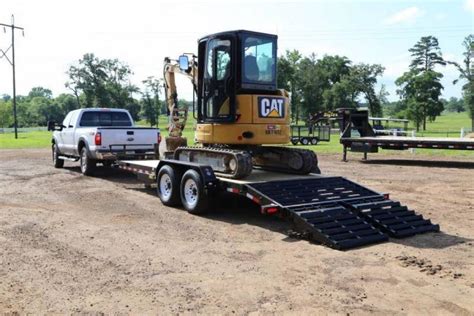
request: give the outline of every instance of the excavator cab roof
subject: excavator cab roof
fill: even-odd
[[[209,38],[221,36],[229,36],[227,35],[239,36],[244,34],[271,37],[277,39],[278,36],[273,34],[258,32],[246,30],[233,30],[229,31],[225,31],[207,35],[199,39],[198,42],[207,41]]]

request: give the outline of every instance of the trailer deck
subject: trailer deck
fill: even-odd
[[[294,175],[271,172],[255,169],[249,177],[240,180],[216,177],[217,189],[214,193],[225,191],[248,198],[260,206],[262,214],[277,215],[291,223],[302,238],[317,242],[333,248],[343,250],[386,241],[391,237],[400,238],[422,233],[439,231],[439,225],[435,225],[396,201],[390,200],[388,194],[382,194],[342,177],[327,176],[314,174],[304,175]],[[135,173],[142,180],[147,184],[156,183],[156,175],[160,166],[177,163],[172,160],[149,160],[135,161],[118,161],[119,168]],[[201,166],[208,172],[211,167]],[[178,164],[183,165],[183,161]]]

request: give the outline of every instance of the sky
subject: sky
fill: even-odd
[[[279,56],[287,50],[297,49],[304,55],[315,53],[317,57],[336,54],[347,57],[355,63],[379,63],[385,67],[384,75],[379,80],[379,85],[384,84],[390,94],[389,99],[393,101],[398,99],[394,82],[408,67],[411,58],[408,50],[423,36],[432,35],[437,37],[445,59],[461,62],[463,57],[462,41],[468,35],[474,33],[474,0],[431,0],[417,1],[367,0],[363,1],[347,0],[244,0],[234,1],[214,0],[152,1],[92,0],[70,1],[0,0],[0,23],[10,24],[13,13],[15,24],[25,28],[24,35],[17,30],[15,37],[17,95],[26,95],[32,87],[41,86],[52,90],[54,96],[68,91],[63,84],[67,81],[67,70],[86,53],[92,53],[101,58],[117,58],[130,66],[134,73],[130,81],[138,86],[149,76],[162,77],[162,60],[167,56],[176,58],[183,53],[197,53],[197,39],[207,34],[236,29],[245,29],[276,34],[279,36],[278,50]],[[443,73],[444,98],[461,96],[461,84],[453,85],[452,81],[457,78],[457,72],[451,65],[437,69]],[[4,56],[0,61],[0,94],[12,94],[12,68]],[[192,89],[187,79],[181,78],[177,80],[180,97],[191,99]],[[11,44],[11,31],[0,28],[0,49],[6,50]]]

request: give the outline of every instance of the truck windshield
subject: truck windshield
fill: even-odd
[[[109,111],[111,112],[93,111],[90,111],[83,113],[80,122],[80,127],[99,127],[103,126],[122,127],[128,127],[133,125],[127,113],[123,112],[117,112]]]
[[[244,51],[243,61],[243,81],[252,84],[264,84],[266,85],[275,83],[276,71],[276,39],[271,37],[254,35],[248,35],[244,37],[243,47]]]

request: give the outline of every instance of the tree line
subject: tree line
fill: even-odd
[[[408,69],[395,81],[399,98],[398,102],[388,102],[388,93],[383,85],[376,91],[377,80],[383,73],[385,69],[382,65],[361,63],[355,64],[345,56],[324,56],[318,59],[315,54],[304,56],[297,50],[289,51],[278,60],[278,85],[291,93],[292,120],[297,122],[316,112],[333,110],[339,108],[368,107],[371,116],[383,116],[384,112],[389,115],[414,121],[416,128],[426,130],[426,121],[434,121],[449,105],[449,109],[455,108],[459,111],[467,110],[474,126],[474,35],[468,35],[464,41],[464,59],[462,65],[452,61],[444,60],[437,38],[432,36],[422,37],[413,47],[409,49],[412,59]],[[443,75],[438,68],[452,64],[459,72],[459,78],[454,83],[462,82],[463,100],[453,99],[447,101],[442,99],[441,95],[444,88],[440,81]]]
[[[336,56],[325,55],[319,59],[314,53],[304,57],[298,50],[287,51],[278,60],[278,87],[291,92],[292,122],[303,121],[315,112],[332,110],[343,107],[367,107],[373,117],[387,115],[414,120],[417,129],[426,127],[426,122],[435,120],[445,109],[459,112],[467,110],[474,125],[474,35],[469,35],[463,40],[464,59],[461,64],[443,59],[438,41],[434,36],[423,37],[409,50],[412,60],[407,70],[396,82],[399,101],[388,102],[388,93],[383,85],[376,91],[377,79],[382,76],[385,69],[382,65],[361,63],[355,64],[345,56]],[[130,83],[130,78],[133,73],[129,66],[117,59],[101,59],[92,54],[86,54],[67,70],[68,80],[65,85],[71,92],[61,94],[54,98],[50,90],[43,87],[35,87],[25,96],[17,96],[17,113],[19,127],[38,126],[45,126],[48,120],[61,121],[68,112],[77,108],[92,107],[116,107],[128,109],[135,120],[144,119],[152,126],[157,125],[159,116],[166,113],[167,107],[160,98],[162,91],[162,81],[154,77],[149,77],[143,80],[141,89]],[[462,85],[463,98],[446,100],[441,99],[443,87],[440,81],[443,75],[438,68],[453,65],[459,72],[459,78],[453,83]],[[0,127],[11,127],[13,123],[11,96],[5,95],[0,100]],[[190,101],[180,100],[185,103],[190,107]]]

